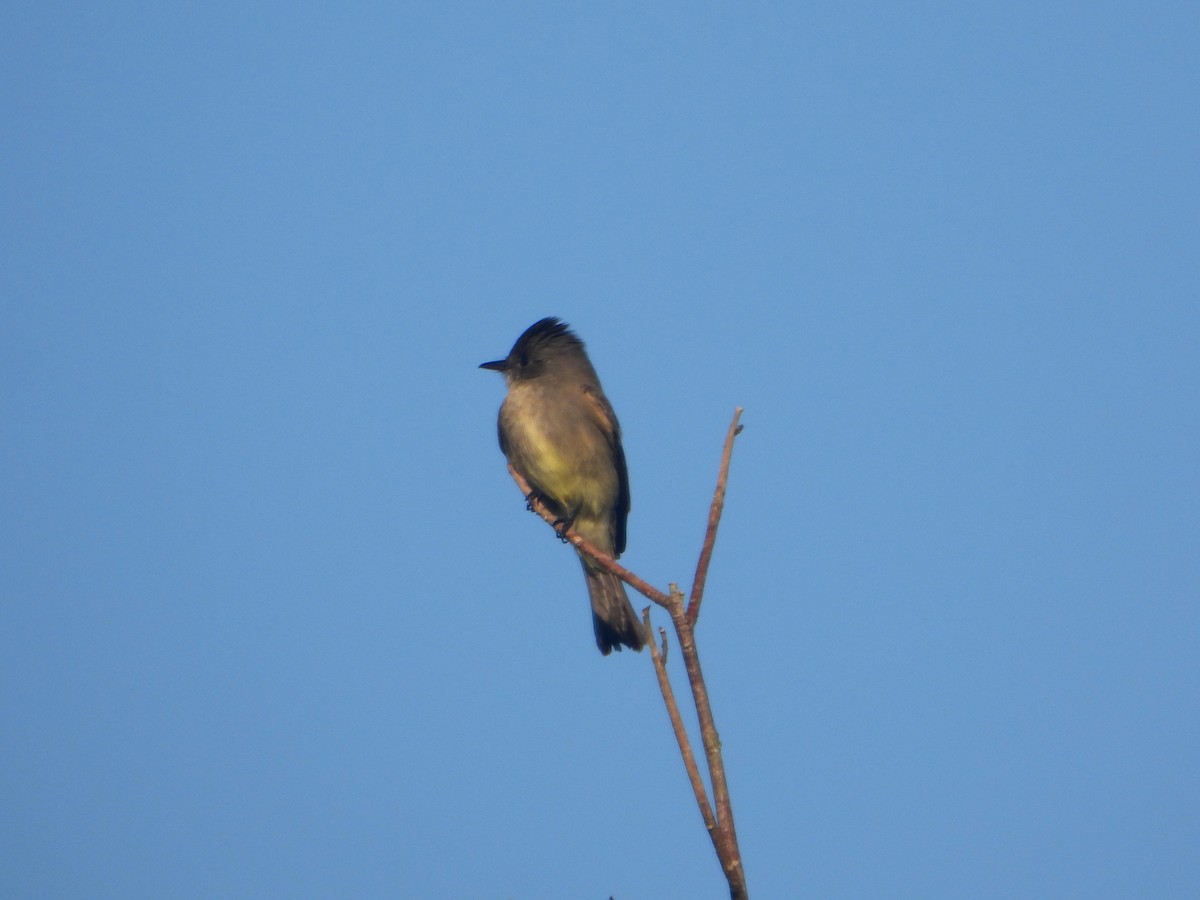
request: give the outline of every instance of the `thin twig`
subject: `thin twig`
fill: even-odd
[[[734,439],[743,429],[738,423],[744,408],[738,407],[735,411],[726,436],[717,483],[710,509],[706,534],[702,549],[698,561],[690,598],[687,609],[687,616],[692,625],[697,622],[720,519],[722,515]]]
[[[571,529],[567,529],[561,536],[590,557],[597,563],[658,605],[664,608],[670,608],[670,597],[646,582],[634,573],[622,566],[590,542]],[[510,465],[508,470],[521,491],[527,497],[530,508],[553,527],[557,521],[555,514],[538,498],[524,477]]]
[[[661,653],[651,631],[650,607],[643,609],[643,622],[647,633],[648,643],[658,682],[670,720],[698,806],[719,858],[721,851],[718,841],[717,825],[707,795],[666,670],[666,633],[660,629],[663,649]]]
[[[741,877],[741,862],[719,738],[695,643],[692,625],[685,613],[680,595],[678,605],[670,610],[691,688],[713,790],[713,798],[721,842],[716,850],[732,889],[735,876]]]

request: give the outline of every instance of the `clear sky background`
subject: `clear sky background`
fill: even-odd
[[[523,505],[494,440],[502,379],[479,369],[542,315],[562,315],[584,338],[625,431],[633,498],[625,563],[655,584],[690,583],[725,430],[735,405],[746,409],[699,637],[724,746],[749,883],[754,897],[1194,897],[1200,894],[1200,102],[1200,13],[1194,3],[819,3],[751,4],[57,3],[8,3],[0,15],[0,228],[0,895],[16,898],[718,898],[728,895],[681,767],[646,655],[596,653],[579,563]]]

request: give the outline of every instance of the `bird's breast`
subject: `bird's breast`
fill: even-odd
[[[511,390],[501,410],[500,427],[504,433],[510,462],[541,491],[569,509],[584,508],[609,511],[614,503],[618,488],[616,471],[609,442],[593,421],[588,418],[580,401],[569,394],[552,397],[536,390]]]

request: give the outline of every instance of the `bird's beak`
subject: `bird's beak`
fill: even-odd
[[[492,370],[502,372],[507,368],[507,360],[498,360],[480,364],[479,368]]]

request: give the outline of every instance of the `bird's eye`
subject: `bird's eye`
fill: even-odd
[[[527,354],[522,353],[519,358],[519,365],[522,367],[527,367],[530,361]]]

